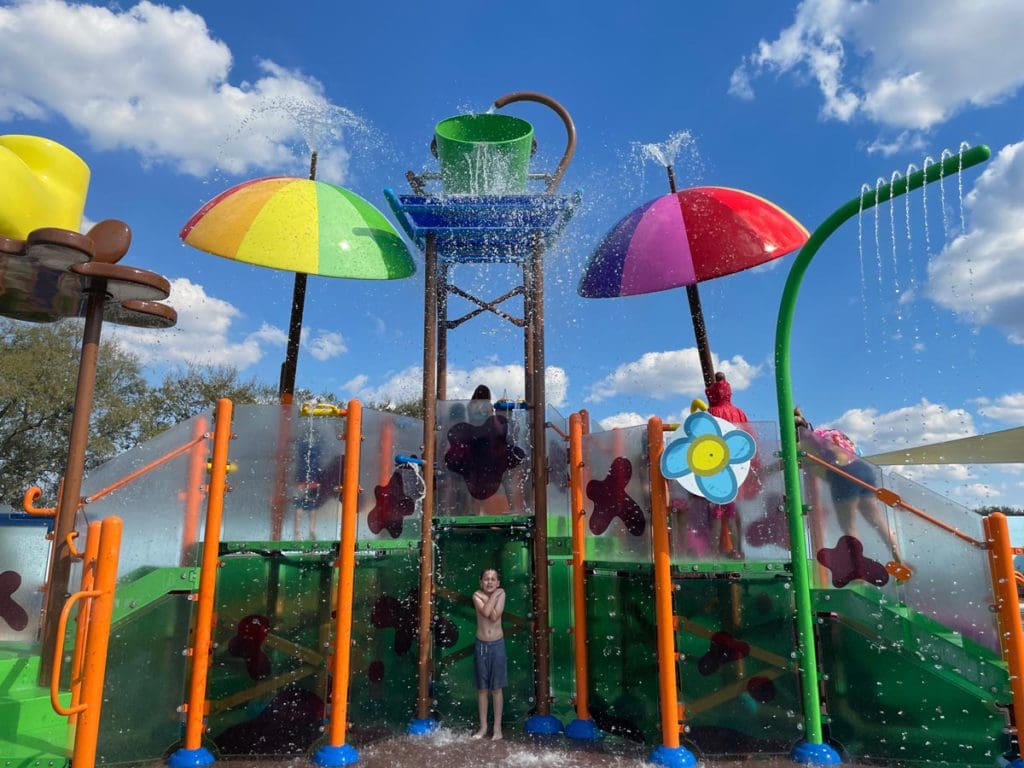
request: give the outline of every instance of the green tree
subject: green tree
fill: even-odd
[[[74,320],[50,325],[30,325],[0,320],[0,500],[19,509],[27,486],[38,485],[44,490],[44,499],[54,501],[59,478],[64,469],[77,380],[82,324]],[[149,431],[146,412],[149,390],[136,358],[115,345],[101,343],[90,423],[90,437],[86,461],[87,470],[132,447]]]
[[[230,398],[235,405],[250,404],[272,404],[278,402],[276,387],[253,379],[242,379],[237,369],[229,366],[206,366],[190,364],[183,369],[176,369],[166,373],[160,385],[152,390],[150,397],[150,420],[142,437],[146,439],[213,406],[219,398]]]
[[[20,509],[25,489],[36,484],[44,491],[43,504],[53,504],[65,466],[80,355],[82,322],[72,320],[50,325],[36,325],[0,320],[0,502]],[[236,404],[277,403],[276,388],[253,379],[243,380],[236,369],[229,367],[192,365],[166,373],[159,385],[150,386],[136,357],[108,340],[101,341],[85,466],[88,471],[213,405],[219,397],[228,397]]]

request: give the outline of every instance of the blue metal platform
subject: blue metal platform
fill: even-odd
[[[425,250],[427,234],[436,234],[438,259],[454,262],[485,263],[522,263],[532,254],[537,235],[546,249],[554,242],[579,205],[582,195],[579,191],[570,196],[538,195],[494,196],[434,196],[398,195],[391,189],[385,189],[384,194],[404,231],[421,251]]]

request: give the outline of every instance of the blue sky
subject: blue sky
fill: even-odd
[[[812,422],[840,426],[870,452],[1024,424],[1024,45],[1024,6],[1017,0],[763,3],[648,3],[639,11],[624,3],[464,4],[397,2],[377,4],[222,2],[89,4],[46,1],[0,3],[0,133],[44,134],[76,150],[93,168],[86,218],[120,218],[132,225],[136,240],[126,261],[172,278],[180,323],[175,332],[107,336],[134,346],[154,371],[189,360],[233,363],[248,374],[276,383],[287,323],[292,276],[221,260],[180,245],[178,229],[207,199],[245,178],[307,172],[308,153],[295,124],[269,105],[300,102],[326,112],[349,110],[373,126],[372,136],[346,131],[323,149],[319,178],[348,186],[384,210],[383,187],[405,190],[404,171],[432,169],[428,146],[434,123],[455,113],[483,109],[504,92],[535,89],[559,99],[575,117],[580,146],[562,189],[582,189],[585,205],[547,259],[547,354],[550,399],[564,414],[584,406],[604,425],[631,423],[653,414],[675,419],[702,389],[683,290],[626,299],[582,300],[575,290],[582,268],[602,234],[632,208],[668,190],[663,169],[636,161],[632,146],[689,131],[693,148],[678,160],[679,183],[737,186],[773,200],[812,229],[863,186],[966,143],[989,143],[994,160],[953,179],[851,222],[824,247],[804,282],[794,333],[795,396]],[[422,279],[387,283],[311,279],[298,384],[377,400],[416,395],[422,356]],[[756,420],[775,420],[772,350],[776,313],[791,257],[778,265],[713,281],[701,287],[712,349],[735,387],[735,401]],[[466,396],[479,380],[514,397],[521,389],[521,337],[498,321],[476,320],[452,334],[450,393]],[[907,474],[966,503],[1024,504],[1024,474],[1019,467],[961,467],[919,468]],[[552,168],[565,142],[558,119],[537,105],[514,105],[506,110],[534,123],[541,148],[534,166]],[[457,283],[488,298],[511,287],[502,270],[460,269]]]

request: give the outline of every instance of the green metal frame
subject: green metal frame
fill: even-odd
[[[784,289],[777,322],[775,346],[776,383],[787,511],[791,548],[793,581],[797,624],[797,652],[801,675],[806,740],[815,745],[823,742],[817,656],[814,644],[813,615],[807,559],[807,546],[803,523],[804,507],[801,493],[795,429],[792,425],[794,404],[790,365],[791,335],[797,297],[803,277],[812,260],[825,241],[846,221],[861,212],[946,176],[951,176],[988,159],[992,154],[988,146],[979,145],[851,200],[836,210],[815,230],[799,253],[789,273]]]

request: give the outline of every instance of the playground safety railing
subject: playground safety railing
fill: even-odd
[[[813,442],[805,440],[800,443],[803,453],[802,476],[808,510],[807,521],[810,559],[816,564],[812,571],[816,588],[837,589],[836,576],[821,563],[843,535],[853,536],[863,545],[863,556],[888,569],[886,584],[878,586],[892,599],[997,652],[1001,647],[992,607],[995,601],[990,578],[986,539],[981,516],[891,471],[887,473],[859,458],[859,467],[871,469],[870,476],[862,468],[855,477],[839,459],[824,455]],[[892,533],[892,540],[870,520],[862,509],[873,509],[884,515],[885,528]],[[869,501],[851,509],[856,501],[838,505],[835,501],[856,492]]]
[[[126,535],[119,567],[119,578],[145,568],[194,565],[196,561],[195,543],[201,539],[203,506],[210,445],[211,412],[204,412],[171,428],[148,441],[90,471],[82,486],[82,500],[76,520],[75,530],[83,537],[89,522],[115,515],[125,521]]]
[[[186,717],[183,746],[171,757],[171,766],[210,764],[214,760],[203,746],[203,735],[207,730],[206,714],[211,703],[207,699],[207,687],[213,643],[215,601],[221,542],[227,535],[226,520],[222,517],[229,467],[243,466],[248,459],[238,438],[245,425],[236,421],[233,432],[231,401],[223,400],[218,403],[199,591],[194,623],[193,646],[187,651],[192,661],[187,702],[181,708]],[[348,764],[332,762],[339,755],[355,754],[351,747],[346,745],[349,671],[350,664],[354,568],[360,488],[360,447],[363,440],[361,404],[354,400],[334,415],[345,417],[344,423],[341,477],[329,486],[331,496],[336,500],[341,495],[340,538],[337,561],[338,579],[335,602],[334,635],[331,645],[329,665],[331,674],[330,711],[326,745],[322,746],[316,759],[323,764]],[[258,487],[272,490],[277,464],[264,462],[253,464],[252,476],[258,476]],[[268,506],[264,502],[257,511],[256,522],[265,526],[272,521],[265,513]],[[249,425],[276,430],[277,421],[251,419]],[[244,453],[228,457],[229,442]],[[339,429],[335,420],[330,430],[332,434]],[[236,508],[239,499],[232,497],[231,506]]]
[[[74,730],[72,762],[77,768],[92,768],[95,764],[112,615],[123,524],[119,517],[111,516],[89,525],[83,559],[83,572],[80,590],[69,597],[60,615],[50,686],[50,697],[53,708],[60,715],[69,717]],[[72,608],[79,607],[75,649],[73,655],[71,704],[67,708],[61,703],[59,687],[67,624]]]

